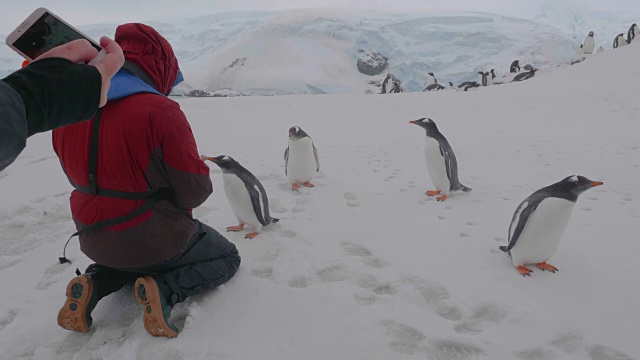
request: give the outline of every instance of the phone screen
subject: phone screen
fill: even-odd
[[[91,40],[82,35],[72,28],[46,11],[25,33],[16,40],[13,45],[30,58],[34,59],[51,49],[58,46],[77,39],[85,39],[89,40],[93,47],[100,51],[101,47]]]

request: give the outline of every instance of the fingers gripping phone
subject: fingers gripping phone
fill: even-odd
[[[101,48],[99,44],[45,8],[38,8],[10,34],[6,39],[7,45],[22,56],[31,62],[44,53],[56,47],[77,39],[85,39],[89,41],[93,47],[99,51],[98,55],[88,63],[92,65],[99,62],[106,54],[105,50]]]

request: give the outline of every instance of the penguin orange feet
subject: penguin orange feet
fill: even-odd
[[[257,232],[251,232],[253,233],[249,233],[245,235],[245,239],[251,239],[255,238],[258,234]]]
[[[522,265],[521,265],[517,267],[517,271],[524,277],[525,276],[531,276],[532,270],[531,270],[526,267]]]
[[[438,190],[430,190],[426,192],[426,195],[431,196],[435,196],[440,194],[442,192]]]
[[[304,181],[303,186],[308,187],[314,187],[315,185],[309,182],[305,182]]]
[[[301,187],[298,184],[294,183],[292,185],[292,191],[299,191],[297,190]]]
[[[227,232],[237,232],[243,230],[244,226],[244,224],[240,224],[236,226],[230,226],[226,228]]]
[[[551,272],[554,273],[559,270],[557,268],[545,262],[541,262],[541,263],[536,264],[537,268],[544,271],[546,270]]]
[[[445,194],[436,198],[438,200],[436,201],[440,201],[442,202],[446,200],[447,199],[447,195]]]

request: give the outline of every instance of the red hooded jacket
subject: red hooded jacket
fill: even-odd
[[[84,233],[79,236],[81,250],[96,263],[114,268],[129,269],[148,266],[170,258],[182,252],[196,231],[190,210],[202,204],[213,191],[208,168],[200,158],[189,123],[177,103],[164,96],[151,93],[138,93],[116,100],[110,100],[102,110],[98,148],[97,183],[100,188],[128,192],[141,192],[169,188],[173,195],[170,199],[161,200],[150,210],[129,221],[110,227]],[[161,94],[168,93],[178,74],[178,63],[170,44],[152,28],[142,24],[124,24],[116,29],[115,40],[123,49],[126,59],[147,73]],[[88,186],[88,155],[93,119],[64,127],[53,131],[53,147],[70,182],[82,186]],[[141,206],[146,200],[130,200],[91,195],[73,190],[70,199],[71,211],[78,230],[100,221],[126,215]]]

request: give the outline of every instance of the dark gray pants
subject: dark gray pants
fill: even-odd
[[[142,268],[128,269],[117,269],[95,264],[91,265],[85,270],[94,283],[94,292],[98,301],[104,297],[119,290],[126,284],[134,281],[140,276],[150,275],[154,278],[168,305],[174,306],[175,304],[183,301],[190,296],[216,287],[226,282],[234,276],[240,264],[241,260],[235,245],[215,230],[197,220],[193,220],[197,229],[186,250],[172,258],[157,264]]]

